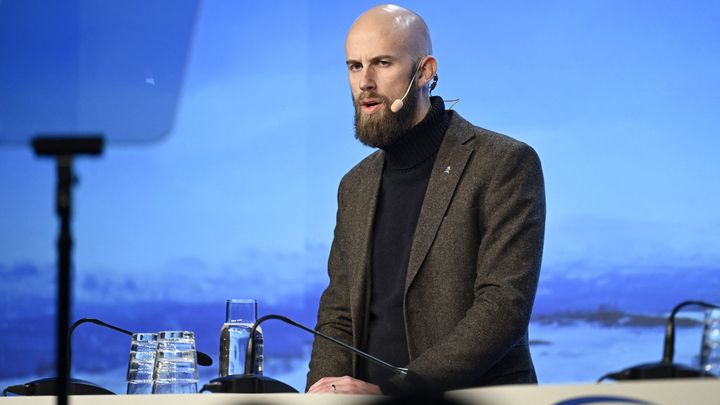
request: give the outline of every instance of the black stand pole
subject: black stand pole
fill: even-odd
[[[57,159],[57,176],[56,209],[60,222],[60,233],[57,244],[59,260],[58,264],[57,317],[56,331],[57,341],[57,349],[58,405],[67,405],[70,371],[68,359],[68,349],[67,333],[70,317],[71,293],[71,264],[72,238],[70,222],[71,216],[71,202],[73,181],[72,164],[72,155],[59,155]]]
[[[68,405],[69,383],[70,378],[68,330],[69,325],[71,301],[72,240],[71,224],[72,190],[75,180],[73,173],[72,166],[74,156],[82,154],[97,155],[101,154],[103,146],[103,140],[100,136],[84,137],[36,137],[32,143],[37,156],[52,156],[56,158],[57,166],[56,210],[60,221],[60,234],[57,242],[58,256],[58,288],[56,341],[57,357],[56,365],[58,390],[57,403],[61,405]]]

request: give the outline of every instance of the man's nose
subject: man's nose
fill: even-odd
[[[361,72],[361,76],[359,84],[362,91],[368,91],[373,90],[377,87],[374,78],[374,73],[371,68],[366,68]]]

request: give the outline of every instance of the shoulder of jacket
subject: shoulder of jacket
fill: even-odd
[[[450,125],[448,129],[448,135],[459,137],[464,145],[478,151],[494,154],[499,153],[521,153],[526,152],[535,153],[534,149],[526,143],[504,134],[481,127],[475,125],[465,119],[456,112],[452,110]]]
[[[366,157],[358,163],[345,174],[342,178],[340,184],[341,189],[343,185],[352,184],[356,184],[360,178],[366,175],[366,174],[370,169],[373,165],[378,164],[378,159],[380,160],[384,159],[383,151],[378,149]]]

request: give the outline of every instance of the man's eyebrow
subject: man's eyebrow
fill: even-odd
[[[376,62],[380,60],[386,59],[395,60],[397,59],[397,57],[387,54],[389,55],[380,55],[375,57],[371,59],[371,62]]]
[[[370,59],[370,63],[374,63],[380,60],[395,60],[399,59],[395,56],[391,55],[387,54],[389,55],[379,55]],[[358,60],[353,59],[349,59],[345,61],[347,65],[349,65],[357,63],[362,63]]]

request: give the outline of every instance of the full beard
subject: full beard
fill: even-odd
[[[355,111],[355,137],[362,143],[371,147],[381,148],[391,144],[399,140],[407,130],[411,127],[418,100],[418,93],[417,89],[411,89],[404,101],[404,106],[398,112],[394,113],[390,110],[391,102],[387,97],[371,92],[364,92],[359,95],[357,99],[353,99]],[[363,114],[361,110],[361,100],[365,98],[374,98],[381,99],[383,104],[381,109],[371,114]]]

